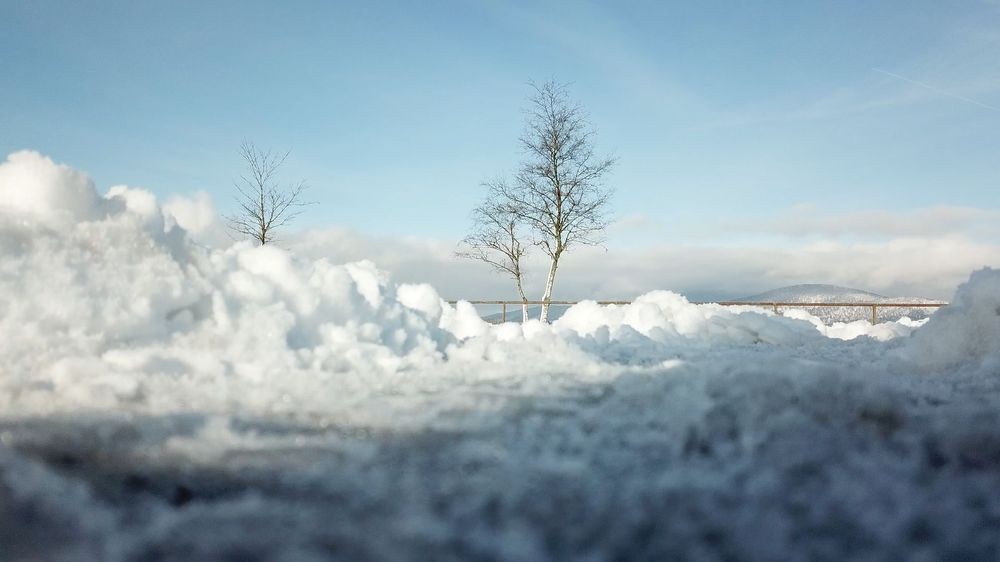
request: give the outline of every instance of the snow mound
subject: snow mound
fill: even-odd
[[[96,219],[104,216],[116,205],[97,195],[92,181],[83,173],[64,165],[57,165],[50,159],[34,151],[20,151],[10,154],[0,166],[0,209],[51,223],[62,223]]]
[[[782,312],[782,316],[806,321],[813,325],[817,331],[829,338],[845,340],[851,340],[861,337],[869,337],[879,341],[885,341],[909,335],[917,328],[921,327],[927,322],[926,318],[915,320],[905,316],[895,321],[886,321],[873,325],[867,320],[856,320],[849,322],[836,322],[828,323],[826,319],[815,316],[802,309],[791,309]]]
[[[914,333],[903,351],[905,356],[925,369],[936,370],[951,368],[964,364],[986,363],[995,369],[1000,363],[1000,270],[987,268],[973,273],[968,281],[959,287],[951,304],[932,316],[926,326]]]
[[[632,304],[602,306],[593,301],[583,302],[568,309],[553,325],[558,330],[571,331],[583,336],[591,336],[604,332],[611,340],[633,330],[655,342],[664,343],[682,341],[689,344],[716,345],[720,344],[737,345],[760,343],[779,344],[802,344],[822,336],[809,323],[750,311],[732,312],[719,305],[694,305],[682,296],[668,291],[655,291],[638,297]]]
[[[467,308],[449,309],[428,286],[415,298],[413,289],[402,289],[402,297],[385,274],[368,262],[340,265],[300,260],[282,249],[238,244],[226,250],[208,250],[191,243],[179,226],[165,219],[152,193],[118,186],[102,198],[88,178],[37,154],[26,152],[13,154],[0,168],[0,192],[11,197],[0,211],[0,294],[11,297],[0,300],[0,353],[6,368],[0,383],[0,406],[25,409],[55,407],[59,402],[101,408],[125,403],[151,405],[172,394],[156,392],[167,381],[198,381],[218,388],[203,400],[218,407],[239,392],[242,405],[268,409],[274,393],[267,389],[257,396],[252,390],[280,381],[318,379],[340,373],[363,378],[429,368],[443,359],[445,349],[457,338],[442,326],[452,326],[461,334],[474,333],[479,320]],[[294,395],[281,395],[285,402],[316,389],[305,383]]]
[[[866,321],[828,324],[803,310],[791,309],[777,316],[768,310],[752,307],[728,307],[712,304],[693,304],[681,295],[667,291],[655,291],[638,297],[632,304],[602,306],[593,301],[586,301],[569,308],[553,325],[557,330],[583,336],[616,340],[636,333],[656,343],[695,346],[769,344],[774,345],[818,345],[821,337],[845,340],[866,337],[884,341],[909,334],[924,323],[907,318],[873,325]]]

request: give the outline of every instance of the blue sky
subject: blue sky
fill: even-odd
[[[244,137],[261,146],[292,150],[285,170],[288,180],[306,178],[316,204],[302,218],[302,226],[336,225],[377,236],[412,236],[454,241],[462,236],[483,180],[515,167],[527,80],[553,78],[572,83],[571,92],[590,111],[599,150],[616,153],[613,245],[641,247],[663,240],[739,244],[787,236],[823,239],[823,231],[790,232],[786,223],[802,216],[832,217],[876,211],[906,215],[942,205],[997,210],[1000,171],[1000,4],[994,2],[489,2],[7,2],[3,2],[0,28],[0,153],[30,147],[91,174],[101,189],[118,183],[147,188],[162,196],[206,190],[223,212],[231,206],[232,180],[242,169],[236,150]]]

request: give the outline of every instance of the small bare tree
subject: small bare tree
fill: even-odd
[[[275,231],[281,228],[301,214],[303,207],[309,204],[301,199],[304,192],[307,187],[304,181],[288,185],[281,185],[276,178],[278,170],[288,157],[289,152],[277,153],[258,149],[252,142],[244,141],[240,148],[240,155],[246,163],[247,170],[235,184],[238,193],[236,199],[240,209],[226,217],[230,229],[238,235],[251,238],[264,245],[275,241]]]
[[[520,140],[526,156],[511,185],[502,184],[498,196],[518,211],[521,220],[533,234],[533,242],[541,247],[550,260],[543,297],[540,320],[547,321],[556,273],[563,253],[578,245],[595,245],[601,243],[608,223],[606,212],[612,191],[603,182],[617,160],[612,157],[595,157],[592,145],[593,131],[581,106],[571,101],[565,85],[549,81],[541,85],[531,84],[535,91],[529,99],[525,131]]]
[[[463,239],[456,254],[460,257],[481,261],[490,265],[497,271],[508,275],[513,279],[522,303],[522,321],[528,321],[528,306],[523,284],[521,261],[529,248],[522,243],[523,211],[503,195],[508,190],[503,179],[498,179],[484,184],[488,189],[487,198],[472,212],[473,226],[470,234]]]

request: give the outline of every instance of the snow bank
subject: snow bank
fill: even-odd
[[[33,151],[21,151],[10,154],[0,166],[0,210],[36,220],[59,224],[100,218],[116,207],[113,203],[98,196],[90,179],[83,173],[62,165],[56,165],[52,160]]]
[[[466,302],[451,308],[427,285],[396,285],[372,263],[337,264],[301,259],[279,248],[241,244],[214,250],[192,243],[182,226],[208,229],[202,205],[161,207],[151,193],[121,186],[99,196],[88,178],[35,153],[21,152],[0,163],[0,523],[0,551],[24,559],[777,559],[985,559],[1000,549],[995,517],[1000,511],[1000,389],[995,366],[1000,282],[992,270],[975,273],[949,306],[922,327],[913,322],[824,325],[811,315],[693,305],[678,294],[654,291],[621,308],[581,302],[554,323],[487,325]],[[949,377],[914,376],[920,368],[947,370]]]
[[[151,401],[146,380],[136,374],[207,378],[205,382],[240,381],[239,393],[252,395],[245,382],[267,387],[275,376],[283,380],[342,373],[369,377],[427,368],[440,361],[455,336],[438,326],[440,316],[409,308],[398,301],[384,274],[368,262],[337,266],[324,261],[306,263],[277,248],[241,245],[212,254],[182,242],[177,249],[163,246],[131,216],[122,215],[97,223],[81,223],[67,232],[0,227],[0,239],[18,242],[7,249],[0,291],[21,297],[4,303],[0,327],[9,337],[1,350],[18,379],[0,394],[0,402],[23,407],[35,399],[39,405],[76,396],[80,403],[104,407],[123,401]],[[25,396],[24,385],[35,390]]]
[[[903,356],[925,369],[936,370],[956,367],[963,364],[973,365],[984,364],[995,372],[1000,365],[1000,271],[988,268],[973,273],[968,281],[960,286],[950,304],[930,318],[925,327],[915,333],[902,352]]]
[[[776,344],[802,344],[820,336],[808,323],[762,314],[758,311],[732,312],[719,305],[694,305],[681,295],[665,291],[656,291],[640,296],[630,305],[601,307],[592,301],[573,306],[553,325],[559,330],[570,330],[581,335],[592,335],[605,330],[612,340],[624,331],[634,331],[654,341],[663,343],[680,340],[690,344],[723,345],[763,343]]]
[[[820,337],[848,340],[863,337],[884,341],[908,335],[926,320],[914,321],[908,318],[872,325],[866,321],[827,324],[804,310],[790,309],[779,315],[758,307],[725,307],[713,304],[695,305],[682,296],[668,291],[656,291],[638,297],[632,304],[602,306],[593,301],[584,302],[570,308],[554,325],[557,330],[588,337],[604,333],[609,341],[634,332],[660,344],[699,345],[707,346],[756,344],[789,345],[818,344]]]
[[[905,316],[897,320],[883,322],[873,325],[868,320],[858,320],[850,322],[833,322],[829,324],[824,323],[821,319],[801,309],[790,309],[783,312],[783,316],[807,321],[814,326],[817,331],[827,337],[844,340],[851,340],[861,337],[869,337],[879,341],[885,341],[910,335],[913,331],[927,323],[927,318],[915,320]]]
[[[0,292],[7,297],[0,301],[0,355],[7,367],[0,383],[0,406],[19,409],[54,408],[60,403],[103,408],[124,404],[154,404],[168,396],[157,395],[158,379],[199,382],[217,389],[204,398],[219,407],[238,393],[241,407],[269,408],[274,398],[272,379],[306,381],[345,373],[353,377],[372,377],[428,368],[442,360],[445,348],[457,339],[443,325],[463,334],[475,331],[478,318],[469,319],[469,309],[446,309],[432,289],[425,289],[421,299],[398,299],[395,286],[371,263],[335,265],[323,260],[307,263],[278,248],[240,244],[221,252],[192,245],[176,222],[165,219],[152,193],[117,186],[100,198],[88,178],[35,153],[14,153],[0,168],[0,189],[6,197],[0,220]],[[290,385],[303,393],[310,385]],[[255,385],[265,389],[255,401]],[[176,401],[167,400],[162,407],[176,407]],[[294,396],[280,395],[287,403]]]

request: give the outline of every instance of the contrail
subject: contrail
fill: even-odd
[[[934,87],[928,84],[915,80],[878,68],[872,68],[872,70],[910,83],[921,87],[939,94],[970,103],[983,108],[997,112],[1000,112],[1000,108],[980,102],[976,100]]]

